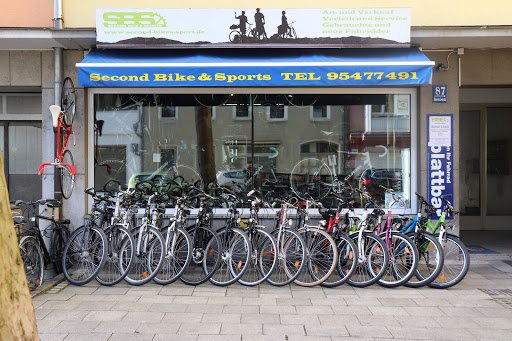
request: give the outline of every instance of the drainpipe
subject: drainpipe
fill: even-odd
[[[61,98],[61,86],[63,78],[63,47],[53,47],[54,57],[54,98],[53,103],[60,106]],[[58,169],[54,168],[52,173],[54,174],[49,176],[43,182],[43,197],[46,198],[62,199],[55,195],[61,191],[58,184]],[[46,129],[47,135],[42,138],[44,138],[43,149],[47,146],[52,149],[43,153],[43,155],[52,155],[52,160],[56,156],[55,152],[56,148],[56,137],[54,133],[53,128],[49,127],[51,129]],[[54,16],[53,21],[55,29],[63,29],[62,8],[62,0],[53,0],[54,12]],[[48,123],[47,122],[43,122],[43,126]],[[48,110],[48,108],[43,108],[43,110]]]
[[[61,87],[63,79],[63,47],[54,47],[54,104],[60,106],[61,98],[60,100],[61,91]]]
[[[62,29],[63,27],[62,8],[62,0],[54,0],[53,2],[54,16],[53,21],[55,30],[56,29]]]

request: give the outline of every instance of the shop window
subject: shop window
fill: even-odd
[[[416,173],[411,172],[411,155],[414,151],[411,145],[411,94],[347,95],[339,94],[304,96],[291,99],[279,94],[234,95],[165,95],[95,94],[95,119],[104,121],[103,134],[95,139],[99,166],[95,167],[95,185],[101,190],[102,183],[115,175],[108,173],[103,163],[105,150],[112,150],[115,155],[109,156],[125,166],[123,172],[113,172],[128,186],[136,180],[158,175],[162,179],[179,177],[180,181],[205,185],[211,182],[250,190],[253,186],[269,196],[287,197],[299,193],[293,187],[296,182],[316,179],[321,186],[316,188],[316,198],[328,205],[335,196],[329,196],[336,179],[350,182],[354,187],[370,189],[379,206],[384,206],[386,197],[379,184],[394,188],[410,200],[412,184],[417,182]],[[357,207],[362,207],[361,197],[353,197]],[[161,124],[163,119],[174,120],[172,124]],[[199,115],[211,115],[211,120],[204,120]],[[316,186],[303,186],[310,189]],[[123,105],[117,106],[116,101]]]
[[[401,132],[410,132],[410,95],[387,95],[385,104],[375,105],[369,105],[365,107],[365,120],[366,132],[384,132],[388,131]]]

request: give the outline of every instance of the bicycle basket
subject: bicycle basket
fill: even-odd
[[[231,27],[229,28],[233,30],[238,28],[239,26],[235,24],[234,24],[230,26]]]

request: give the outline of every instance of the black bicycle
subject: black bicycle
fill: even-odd
[[[184,188],[176,186],[169,191],[177,196],[182,195],[187,195],[185,199],[189,203],[194,201],[197,197],[199,200],[199,210],[195,224],[187,227],[186,230],[192,238],[192,259],[179,279],[187,285],[199,285],[209,280],[217,270],[221,261],[220,239],[217,233],[211,228],[212,209],[208,200],[216,201],[215,198],[192,186],[187,186],[190,188]],[[195,194],[189,197],[187,193]]]
[[[65,246],[69,238],[69,230],[70,220],[66,219],[55,219],[55,208],[63,206],[60,201],[52,199],[34,201],[33,202],[15,201],[15,205],[21,209],[23,215],[13,217],[14,223],[22,228],[20,235],[19,245],[21,256],[23,260],[28,283],[30,290],[35,289],[42,284],[44,276],[44,271],[48,264],[52,264],[56,274],[62,273],[62,268],[61,257]],[[46,216],[38,214],[39,210],[39,205],[44,205],[52,210],[51,216]],[[42,219],[48,221],[50,225],[41,231],[38,223],[38,219]],[[47,249],[43,236],[49,239],[49,247]]]
[[[62,254],[63,272],[65,277],[71,284],[78,285],[84,285],[94,279],[101,269],[106,259],[107,242],[107,238],[101,227],[108,217],[107,207],[115,204],[106,197],[96,193],[93,188],[89,188],[83,191],[93,197],[94,201],[88,218],[83,226],[74,231],[66,245]]]

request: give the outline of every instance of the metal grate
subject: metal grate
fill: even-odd
[[[508,289],[480,289],[479,287],[479,290],[489,295],[494,296],[512,296],[512,290]]]

